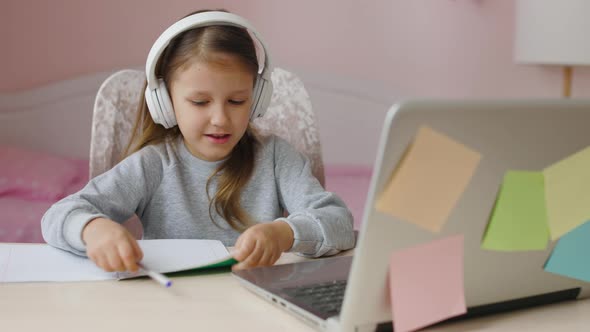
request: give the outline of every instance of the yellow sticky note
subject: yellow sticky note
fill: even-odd
[[[379,211],[415,224],[427,230],[434,232],[439,232],[470,181],[481,158],[479,153],[452,139],[425,126],[420,128],[412,144],[406,152],[405,156],[394,172],[388,185],[377,201],[375,207]]]
[[[545,179],[545,192],[548,220],[552,240],[556,240],[563,235],[586,221],[590,219],[590,146],[548,167],[543,171]]]

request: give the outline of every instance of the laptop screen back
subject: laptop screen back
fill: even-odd
[[[580,297],[589,296],[589,284],[544,271],[543,267],[556,242],[550,240],[545,249],[526,251],[502,251],[481,249],[482,241],[506,172],[512,170],[539,171],[585,148],[590,146],[590,100],[452,101],[424,100],[396,104],[388,112],[381,138],[359,239],[355,252],[340,318],[343,327],[372,325],[392,320],[388,275],[389,264],[392,252],[462,233],[464,240],[464,290],[467,307],[474,307],[574,288],[581,287]],[[415,141],[418,132],[425,126],[479,153],[481,158],[463,191],[439,230],[433,231],[376,209],[376,202],[381,198],[401,160],[407,157],[408,149]],[[425,202],[422,209],[428,209],[433,202]]]

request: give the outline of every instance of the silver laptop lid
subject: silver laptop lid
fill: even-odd
[[[366,204],[360,238],[356,248],[340,318],[340,325],[343,331],[372,326],[376,323],[391,321],[391,308],[387,283],[390,256],[393,251],[456,234],[464,234],[464,280],[466,304],[471,307],[568,289],[581,287],[580,298],[590,294],[589,284],[542,271],[543,266],[553,247],[553,242],[543,251],[515,252],[507,253],[480,249],[481,241],[506,170],[540,170],[590,145],[590,100],[541,100],[488,101],[451,101],[431,100],[402,102],[395,105],[388,111],[381,136],[377,158]],[[439,233],[432,233],[409,223],[377,211],[373,206],[388,183],[392,173],[421,126],[428,126],[481,153],[482,158],[470,182]]]

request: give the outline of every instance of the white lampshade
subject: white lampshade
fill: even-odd
[[[590,0],[517,0],[515,18],[515,38],[514,53],[515,61],[520,63],[551,64],[568,66],[583,65],[590,65]]]

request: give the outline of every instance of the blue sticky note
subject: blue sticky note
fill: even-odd
[[[590,264],[588,260],[588,255],[590,255],[590,220],[581,225],[562,236],[554,248],[544,267],[545,271],[565,276],[584,281],[590,282]]]

